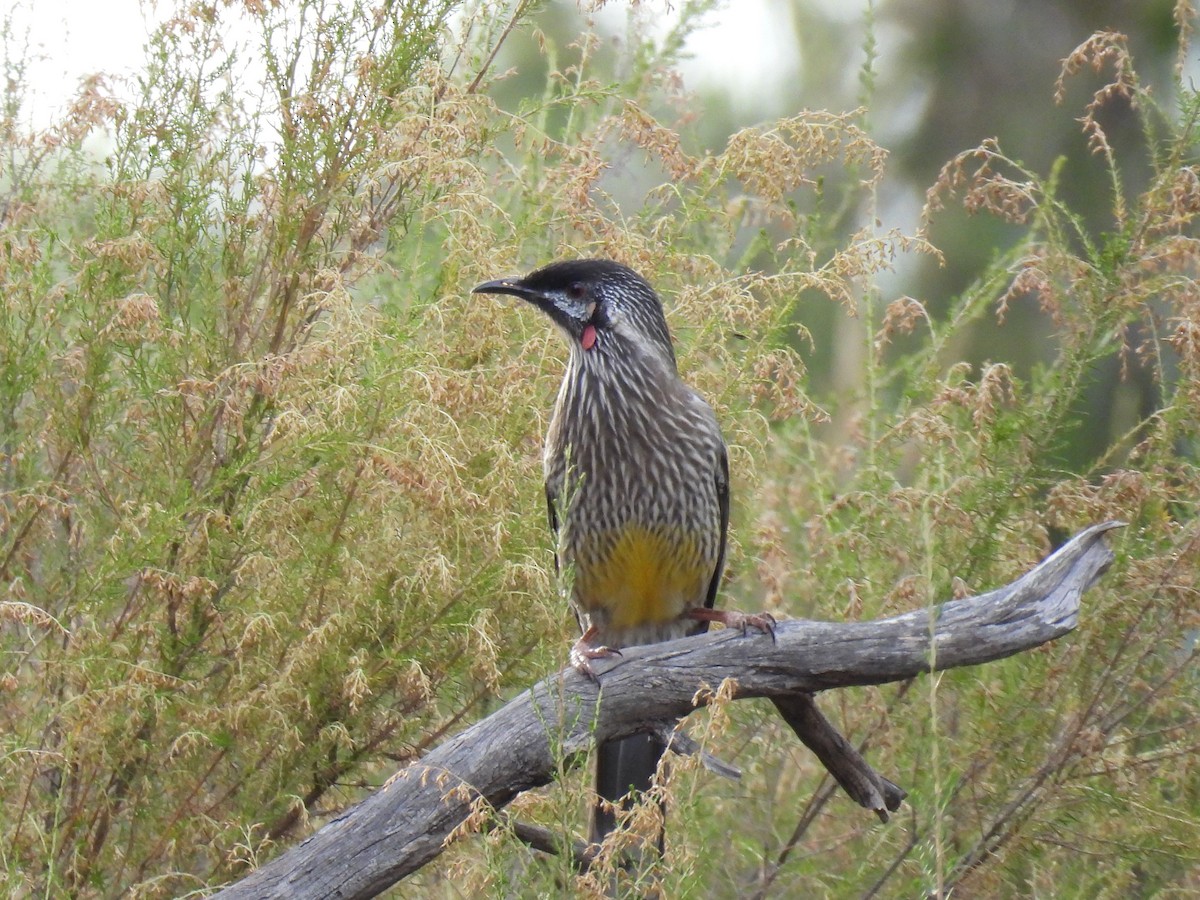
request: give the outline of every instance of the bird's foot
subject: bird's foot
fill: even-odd
[[[602,645],[598,646],[592,643],[599,631],[595,626],[591,626],[584,633],[572,646],[569,657],[571,666],[593,682],[598,683],[598,677],[591,664],[591,660],[623,655],[620,650]]]
[[[687,616],[697,621],[722,624],[727,628],[739,628],[745,637],[749,628],[754,628],[763,633],[770,635],[772,642],[776,643],[775,627],[777,623],[774,617],[766,612],[755,614],[729,610],[718,610],[706,608],[698,608],[687,611]]]

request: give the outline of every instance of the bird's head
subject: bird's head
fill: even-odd
[[[506,294],[522,298],[545,312],[569,341],[573,358],[578,353],[599,359],[618,354],[627,357],[633,352],[659,359],[674,369],[675,359],[661,301],[647,282],[631,269],[613,261],[601,259],[580,259],[552,263],[524,277],[489,281],[474,287],[473,293]]]

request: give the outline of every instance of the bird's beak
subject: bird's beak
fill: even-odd
[[[578,302],[570,301],[559,292],[546,293],[538,289],[527,286],[518,278],[506,278],[481,283],[471,290],[473,294],[496,294],[516,296],[530,303],[544,312],[569,335],[578,338],[590,314],[590,310]]]
[[[516,296],[528,300],[532,299],[531,292],[519,283],[520,278],[505,278],[481,283],[472,289],[472,294],[503,294]]]

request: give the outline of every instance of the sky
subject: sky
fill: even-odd
[[[68,105],[82,77],[99,72],[114,75],[127,75],[138,70],[144,44],[153,27],[169,15],[174,5],[169,1],[158,4],[134,0],[20,0],[13,9],[15,36],[28,34],[31,63],[28,82],[34,88],[26,124],[38,129],[45,127]],[[762,82],[764,67],[796,50],[790,30],[790,15],[774,0],[732,0],[712,16],[712,25],[693,34],[687,46],[692,58],[681,67],[686,84],[694,90],[716,82],[730,90],[734,103],[752,100]],[[612,3],[601,12],[618,29],[625,18],[624,3]],[[789,16],[787,30],[777,27],[780,15]],[[666,31],[673,13],[663,14],[661,30]],[[729,52],[730,48],[751,48],[753,52]],[[664,10],[669,5],[663,0],[656,0]]]
[[[28,81],[34,91],[29,110],[34,128],[43,128],[68,104],[83,76],[97,72],[128,73],[136,69],[142,57],[142,49],[154,21],[161,21],[163,13],[153,20],[146,17],[138,0],[40,0],[19,0],[12,11],[14,36],[19,42],[28,32],[30,66]]]

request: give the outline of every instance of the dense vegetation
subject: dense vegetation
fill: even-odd
[[[611,255],[641,270],[665,295],[684,374],[715,403],[730,442],[736,504],[726,605],[796,616],[865,620],[1013,579],[1075,528],[1117,517],[1117,564],[1087,601],[1077,633],[1040,651],[973,670],[823,698],[825,708],[910,795],[910,804],[886,827],[831,790],[818,765],[764,707],[722,704],[693,717],[692,733],[747,774],[733,789],[685,761],[673,768],[665,896],[1157,896],[1200,891],[1197,643],[1200,573],[1199,100],[1183,74],[1194,17],[1178,3],[1175,83],[1152,92],[1120,33],[1081,34],[1057,87],[1072,118],[1106,177],[1104,215],[1078,209],[1058,190],[1067,158],[1040,169],[1006,155],[1004,134],[948,161],[928,192],[926,230],[904,235],[878,219],[889,156],[870,132],[871,54],[863,71],[865,110],[808,111],[738,131],[715,150],[696,139],[696,99],[680,91],[675,57],[708,4],[685,4],[676,30],[654,41],[635,23],[618,45],[589,28],[568,42],[539,31],[536,2],[301,2],[184,7],[156,33],[140,78],[120,89],[93,78],[61,121],[41,132],[22,127],[23,61],[9,23],[0,150],[0,890],[16,896],[173,896],[221,885],[298,838],[429,747],[563,661],[573,625],[556,593],[540,492],[540,445],[563,351],[534,312],[467,292],[476,282],[570,255]],[[539,859],[501,828],[462,837],[436,867],[396,889],[399,896],[538,895],[573,877],[561,861]],[[936,226],[956,208],[1006,223],[983,273],[952,299],[897,293],[893,266],[922,257],[941,263]],[[517,801],[521,816],[579,834],[589,778],[577,765],[554,787]],[[1015,317],[1038,350],[1035,363],[968,355],[967,345],[1006,347]],[[1124,409],[1128,429],[1101,433],[1099,452],[1074,453],[1097,405]],[[1106,125],[1114,108],[1130,113],[1141,137],[1127,159]],[[814,392],[804,358],[835,355],[839,377]],[[822,332],[802,327],[799,307],[835,310]],[[513,76],[501,61],[518,40],[527,50]]]

